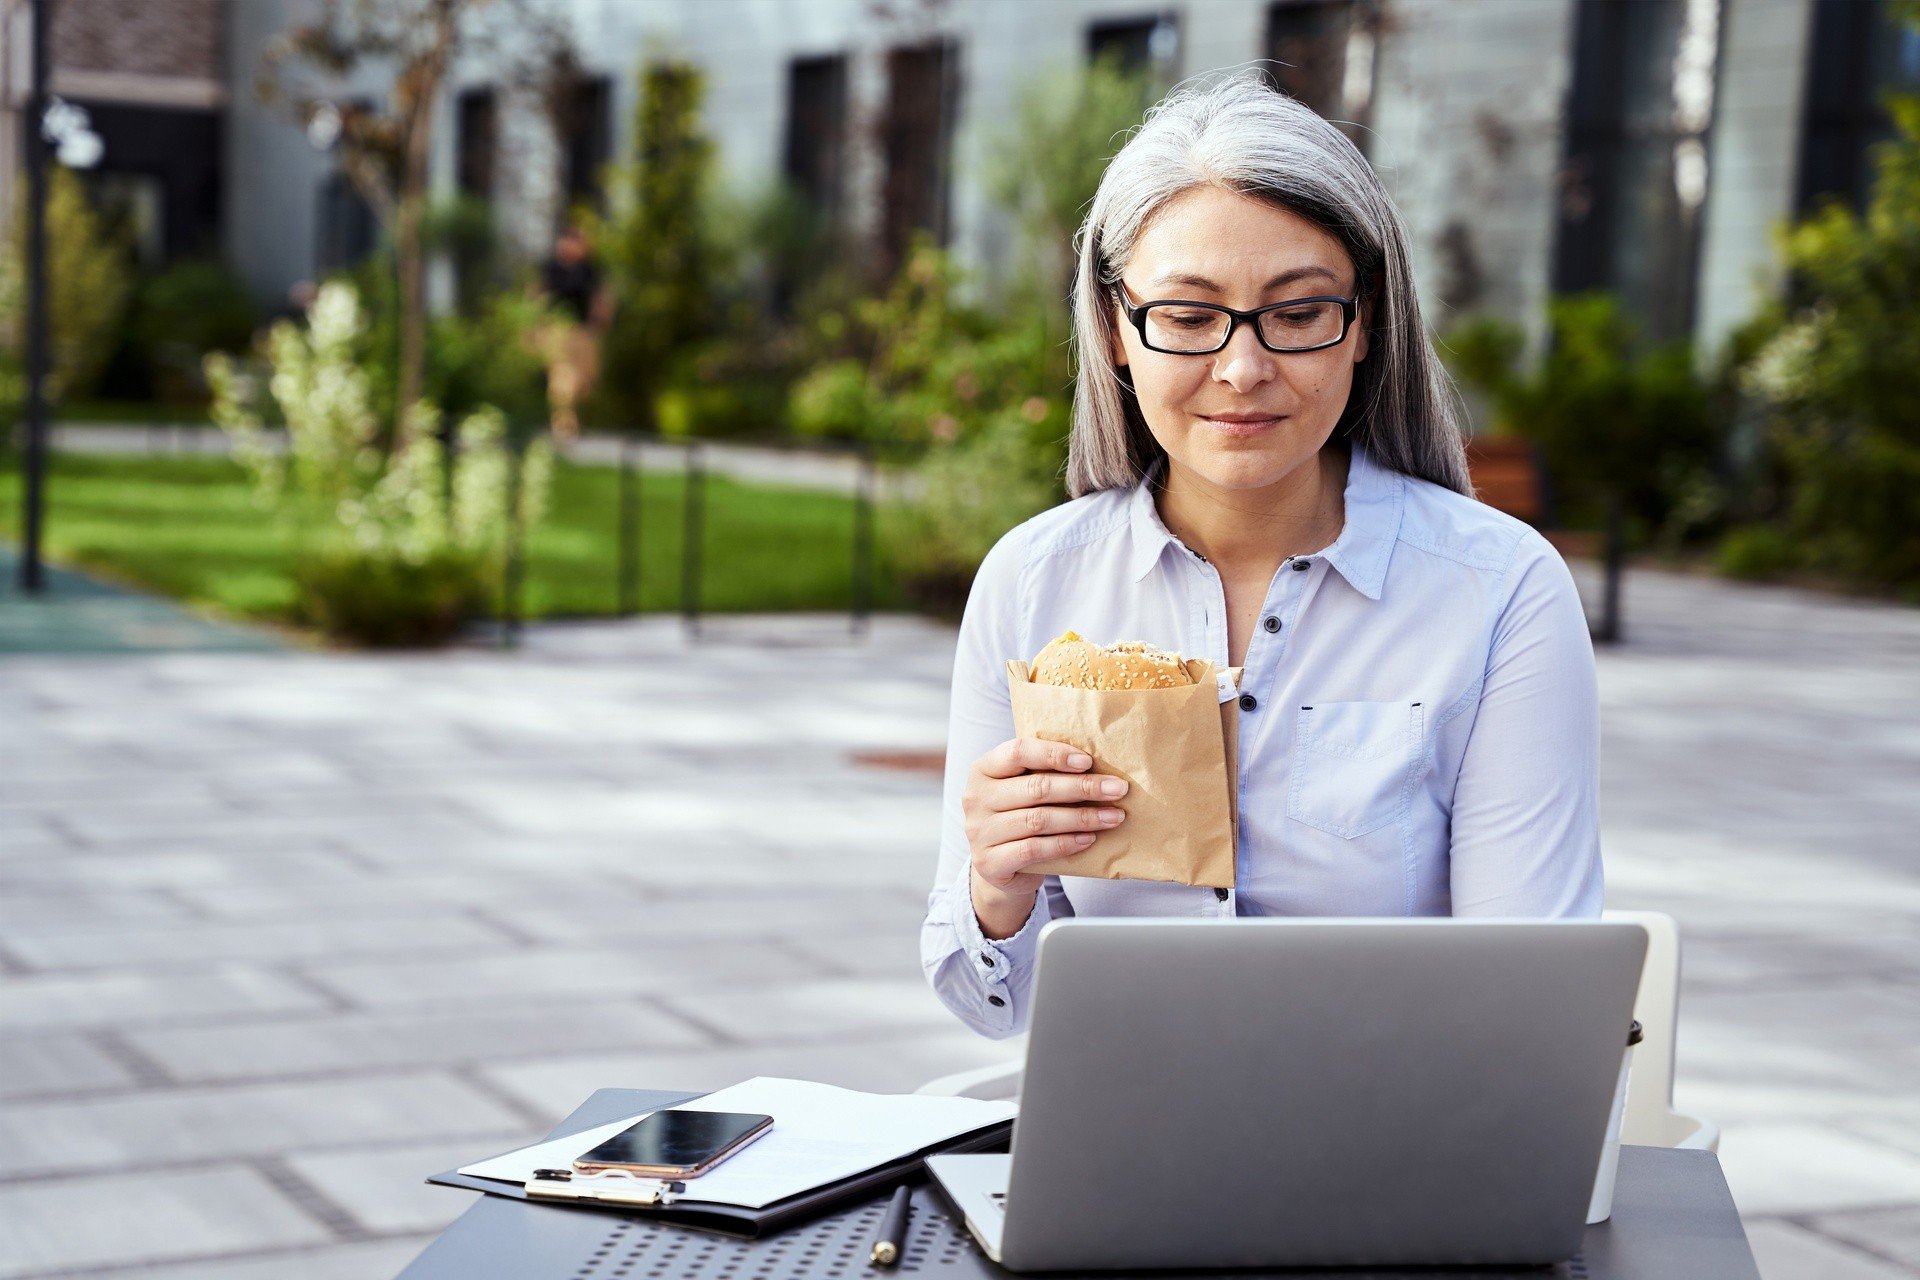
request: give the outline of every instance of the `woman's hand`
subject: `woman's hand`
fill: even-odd
[[[1093,758],[1068,744],[1020,737],[1004,742],[973,763],[961,802],[970,852],[973,905],[985,936],[997,939],[1016,934],[1030,915],[1045,876],[1025,871],[1030,864],[1079,852],[1094,842],[1098,832],[1118,825],[1126,815],[1112,804],[1126,793],[1128,784],[1120,778],[1089,773]]]

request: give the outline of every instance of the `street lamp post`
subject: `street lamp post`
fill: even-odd
[[[45,220],[47,143],[43,130],[47,104],[49,0],[31,0],[31,61],[25,137],[28,185],[27,236],[28,304],[25,341],[26,386],[24,403],[26,433],[20,586],[23,592],[37,594],[44,589],[41,549],[48,426],[44,384],[47,369],[46,246]]]

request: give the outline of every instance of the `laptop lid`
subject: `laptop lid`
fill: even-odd
[[[1578,1248],[1647,942],[1638,925],[1591,921],[1318,918],[1221,921],[1090,919],[1054,921],[1043,931],[1001,1252],[1002,1264],[1015,1269],[1558,1262]]]

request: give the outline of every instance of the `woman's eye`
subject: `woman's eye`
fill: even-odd
[[[1299,328],[1311,327],[1319,322],[1324,313],[1324,307],[1313,306],[1275,313],[1283,324]]]

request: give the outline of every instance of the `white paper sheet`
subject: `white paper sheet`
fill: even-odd
[[[670,1109],[756,1113],[774,1116],[772,1130],[700,1178],[689,1180],[682,1201],[701,1201],[756,1208],[866,1170],[1015,1115],[1015,1103],[962,1098],[864,1093],[812,1082],[759,1077]],[[587,1131],[521,1149],[459,1169],[469,1175],[524,1184],[537,1168],[570,1168],[573,1160],[649,1113],[643,1112]]]

